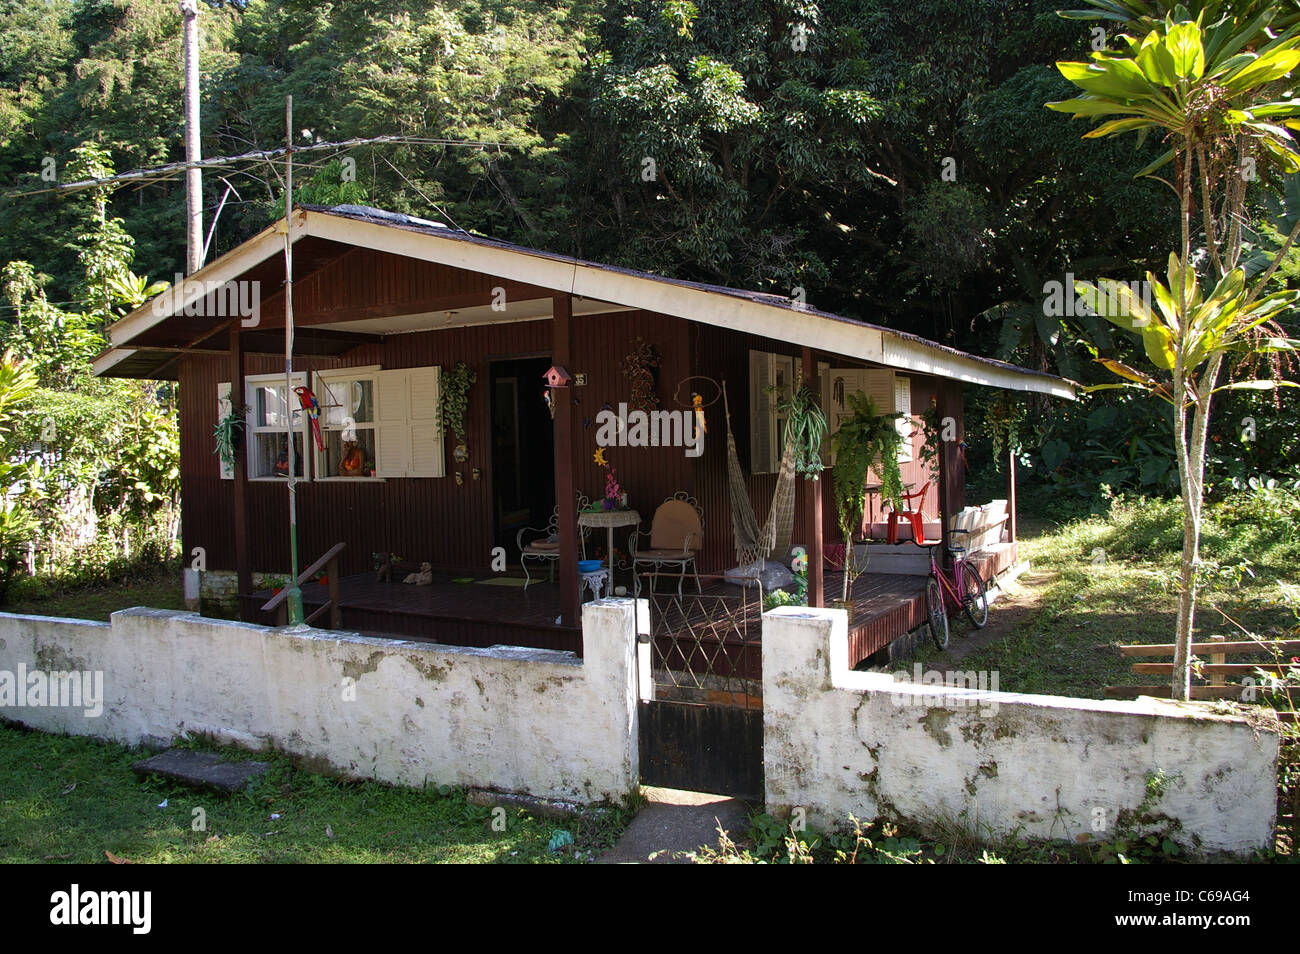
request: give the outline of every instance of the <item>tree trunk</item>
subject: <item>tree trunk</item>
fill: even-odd
[[[1213,390],[1222,362],[1222,354],[1212,358],[1197,388],[1199,398],[1195,406],[1190,444],[1186,432],[1186,406],[1178,411],[1175,434],[1183,493],[1184,533],[1171,698],[1185,701],[1191,697],[1191,650],[1198,582],[1200,534],[1203,510],[1203,484],[1208,426]],[[1176,374],[1175,392],[1181,394],[1182,383]]]

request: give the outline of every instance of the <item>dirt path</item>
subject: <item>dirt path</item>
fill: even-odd
[[[1042,597],[1047,585],[1055,577],[1054,573],[1037,570],[1032,566],[1015,580],[1002,584],[1002,589],[990,611],[988,624],[982,630],[973,628],[963,620],[959,628],[954,628],[947,651],[934,657],[935,661],[958,662],[977,651],[1000,642],[1008,633],[1016,630],[1035,616],[1041,609]]]

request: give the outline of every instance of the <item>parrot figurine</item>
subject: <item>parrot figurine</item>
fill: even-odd
[[[299,400],[302,408],[310,416],[314,438],[318,451],[325,451],[319,422],[320,408],[317,398],[311,390],[304,386],[298,386],[293,389]]]
[[[707,433],[707,429],[702,395],[693,392],[692,396],[694,413],[697,424],[697,428],[700,433]]]

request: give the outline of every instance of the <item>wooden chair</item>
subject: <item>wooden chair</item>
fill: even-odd
[[[925,542],[923,527],[925,516],[919,505],[914,511],[911,506],[912,501],[922,501],[930,485],[928,480],[919,491],[901,494],[903,510],[891,509],[888,519],[887,536],[888,543],[893,544],[897,542],[899,520],[906,520],[910,525],[913,531],[913,539],[918,545]]]
[[[558,504],[556,504],[546,528],[521,527],[516,535],[516,541],[520,554],[521,567],[525,574],[525,591],[531,582],[528,564],[530,560],[546,564],[548,569],[548,581],[554,582],[554,570],[560,555],[560,543],[558,537]],[[579,543],[581,556],[585,559],[586,528],[579,526]],[[576,513],[581,513],[588,505],[587,497],[579,493],[576,498]]]
[[[677,567],[680,571],[678,595],[682,595],[684,579],[689,570],[696,574],[696,558],[704,539],[704,524],[702,510],[697,501],[684,492],[679,492],[666,500],[656,509],[648,532],[636,528],[629,537],[629,552],[631,556],[634,582],[634,595],[639,596],[640,588],[639,568]],[[640,537],[648,537],[649,547],[640,550],[638,544]],[[700,581],[696,575],[697,590],[702,593]]]

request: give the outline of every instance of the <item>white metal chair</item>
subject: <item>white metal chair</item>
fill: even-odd
[[[650,532],[635,529],[629,538],[629,550],[632,560],[634,595],[640,596],[639,568],[676,567],[680,570],[678,596],[682,595],[683,583],[689,569],[694,576],[698,591],[703,593],[696,567],[696,557],[704,542],[704,523],[702,509],[696,500],[684,492],[679,492],[659,506],[653,515]],[[638,544],[639,537],[649,537],[647,549],[639,549]]]
[[[560,557],[560,546],[558,530],[558,504],[556,504],[546,528],[523,527],[516,533],[516,542],[520,552],[521,567],[525,574],[525,591],[531,582],[528,563],[531,560],[546,564],[548,568],[548,580],[553,582],[555,566]],[[581,513],[588,505],[588,499],[580,493],[576,495],[576,513]],[[579,526],[579,543],[581,555],[584,559],[587,528]],[[530,538],[528,543],[524,542],[526,535]]]

